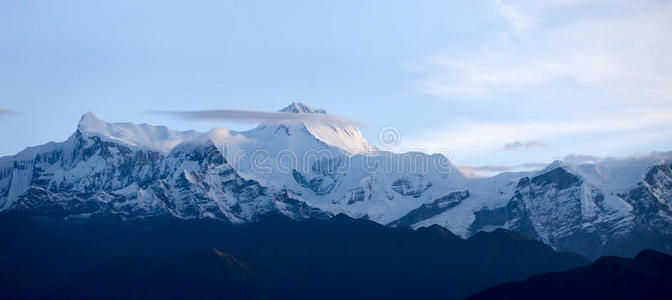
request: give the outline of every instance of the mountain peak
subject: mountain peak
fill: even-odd
[[[296,113],[303,114],[301,113],[318,114],[327,114],[326,110],[322,109],[323,108],[315,109],[313,108],[309,105],[303,103],[297,102],[293,102],[286,107],[279,111],[281,112],[292,113]]]
[[[96,117],[93,113],[89,111],[81,116],[80,120],[78,124],[78,130],[81,132],[96,132],[100,131],[105,127],[106,123]]]
[[[565,162],[561,160],[556,160],[554,161],[543,169],[537,172],[537,174],[543,174],[554,170],[560,168],[567,170],[568,168],[568,164]]]
[[[285,117],[291,121],[283,124],[262,123],[258,127],[245,133],[245,134],[258,140],[279,140],[275,137],[277,135],[284,136],[279,139],[288,147],[292,147],[293,150],[300,152],[304,150],[317,150],[324,146],[334,147],[349,153],[363,153],[377,150],[375,147],[366,141],[359,130],[355,126],[353,122],[338,116],[327,114],[326,110],[322,108],[316,109],[304,103],[294,102],[281,110],[281,113],[288,114]],[[309,147],[299,151],[297,149],[304,147]],[[290,137],[286,139],[284,137]]]
[[[80,121],[80,122],[88,120],[100,120],[90,111],[87,112],[81,116]]]
[[[195,138],[202,133],[195,131],[174,131],[169,129],[164,126],[152,126],[147,124],[119,123],[109,123],[99,119],[91,112],[86,112],[80,119],[77,129],[83,136],[96,136],[111,141],[123,143],[130,146],[146,148],[163,152],[167,152],[182,141]]]

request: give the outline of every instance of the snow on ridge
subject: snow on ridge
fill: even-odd
[[[642,180],[651,167],[661,162],[672,161],[672,152],[652,152],[648,154],[639,154],[627,157],[613,158],[614,157],[599,159],[593,162],[575,163],[568,163],[567,165],[572,173],[579,176],[589,183],[603,190],[610,192],[621,192],[634,187]]]
[[[118,123],[110,123],[100,120],[91,111],[83,115],[78,124],[77,130],[82,134],[86,136],[96,136],[113,141],[120,142],[131,146],[153,150],[167,153],[178,144],[186,140],[198,137],[201,133],[195,130],[183,131],[177,131],[169,129],[164,126],[154,126],[143,123],[138,125],[130,122]]]
[[[308,131],[316,138],[328,145],[340,148],[346,150],[346,152],[354,154],[374,151],[378,150],[365,139],[357,128],[350,126],[345,127],[329,126],[318,124],[307,126]]]
[[[280,110],[280,112],[295,113],[304,113],[323,114],[327,114],[326,110],[322,108],[315,109],[313,108],[309,105],[302,103],[298,102],[294,102],[292,103],[286,107]]]
[[[309,206],[331,214],[344,213],[354,217],[364,217],[386,225],[427,204],[438,203],[456,191],[468,191],[468,196],[446,210],[439,206],[426,210],[427,214],[411,227],[439,224],[464,237],[482,229],[517,226],[520,218],[530,218],[535,230],[544,241],[551,243],[550,237],[565,237],[569,231],[593,230],[592,224],[605,224],[629,229],[636,212],[621,192],[631,189],[658,160],[672,157],[672,152],[618,159],[596,159],[589,163],[566,160],[556,160],[541,171],[505,173],[485,178],[467,178],[450,161],[444,165],[435,163],[441,156],[415,152],[400,154],[374,149],[354,126],[324,123],[262,124],[250,131],[238,132],[219,127],[204,133],[193,131],[178,132],[159,125],[103,122],[90,112],[80,119],[77,131],[68,141],[28,148],[15,156],[0,158],[0,189],[7,191],[4,204],[0,200],[0,209],[13,203],[31,186],[33,177],[54,187],[66,186],[69,191],[86,191],[90,184],[96,184],[94,191],[109,189],[128,197],[119,211],[141,215],[159,211],[162,202],[149,191],[137,187],[137,178],[144,178],[151,183],[159,175],[169,183],[154,182],[156,188],[177,200],[176,216],[185,218],[200,217],[227,218],[237,222],[277,206],[290,205],[272,201],[275,194],[283,194]],[[86,137],[95,137],[132,147],[141,147],[165,152],[172,151],[170,155],[152,155],[154,164],[143,161],[134,165],[134,176],[118,177],[122,160],[112,158],[121,158],[118,145],[102,145],[98,156],[85,156],[70,167],[68,159],[73,147],[89,146],[93,140]],[[581,178],[582,183],[563,187],[558,182],[527,184],[520,178],[537,176],[559,168]],[[304,104],[292,103],[284,114],[326,114],[325,110],[315,110]],[[59,152],[62,160],[57,164],[51,162],[51,152]],[[233,214],[233,205],[243,204],[243,214]],[[13,169],[2,169],[17,160],[26,160]],[[192,188],[201,191],[204,198],[192,198]],[[511,202],[519,204],[510,212],[505,209]],[[197,207],[199,214],[192,215],[187,211]],[[505,223],[499,223],[499,213],[504,213]],[[577,211],[581,214],[578,219],[568,213]],[[223,193],[222,186],[236,192]],[[94,171],[104,176],[90,176]],[[231,198],[236,193],[245,196]],[[426,161],[427,169],[420,168]],[[289,153],[297,157],[282,156]]]
[[[540,175],[548,172],[558,168],[562,168],[566,169],[568,168],[568,164],[565,161],[561,160],[555,160],[543,169],[536,172],[536,175]]]

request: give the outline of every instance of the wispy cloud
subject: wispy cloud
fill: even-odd
[[[566,155],[562,160],[569,165],[576,166],[586,164],[599,164],[604,167],[617,166],[632,166],[638,164],[642,164],[647,167],[654,162],[663,160],[668,161],[672,158],[672,151],[662,152],[655,152],[640,153],[621,157],[600,157],[591,155],[575,154]],[[504,172],[525,171],[531,171],[544,169],[549,163],[537,162],[526,163],[511,165],[493,165],[489,164],[483,165],[476,165],[466,164],[459,167],[465,175],[473,177],[484,177]]]
[[[528,171],[530,170],[541,169],[548,165],[547,163],[535,162],[530,163],[526,163],[514,165],[482,165],[478,166],[472,165],[464,165],[460,166],[460,170],[466,175],[471,176],[484,176],[488,174],[515,171]]]
[[[313,123],[348,126],[352,125],[355,126],[361,123],[344,117],[319,113],[298,113],[278,112],[262,111],[240,110],[202,110],[200,111],[155,111],[150,113],[170,116],[188,120],[235,121],[233,122],[256,123],[293,124],[302,122],[309,123]]]
[[[659,142],[663,141],[672,142],[667,134],[672,128],[672,110],[663,110],[655,112],[633,110],[628,112],[600,116],[591,113],[592,118],[583,116],[575,119],[565,120],[516,120],[500,122],[474,122],[468,120],[451,124],[447,124],[443,127],[428,131],[411,139],[405,140],[403,146],[409,148],[413,146],[430,152],[445,149],[451,149],[460,161],[467,162],[497,155],[515,154],[515,151],[496,151],[511,141],[548,141],[555,145],[560,141],[568,141],[576,143],[581,140],[585,141],[579,147],[591,151],[598,149],[606,151],[615,147],[614,142],[622,146],[626,140],[636,144],[641,143],[635,137],[647,138],[647,141],[641,141],[642,145],[652,140]],[[566,153],[561,156],[578,151],[574,148],[565,148]],[[613,141],[604,141],[597,137],[613,137]],[[553,155],[548,151],[547,160],[551,160]],[[651,134],[642,134],[641,130],[646,130]],[[519,157],[518,161],[527,158]],[[604,154],[601,150],[599,156]]]
[[[531,25],[532,21],[530,16],[522,14],[517,7],[504,2],[503,0],[495,0],[493,5],[496,12],[506,19],[510,23],[512,31],[519,33],[523,32],[528,29]]]
[[[412,63],[409,69],[420,72],[416,90],[452,104],[456,110],[470,113],[405,141],[407,145],[431,150],[452,149],[459,162],[484,165],[504,159],[512,164],[530,161],[548,161],[575,152],[609,156],[656,149],[668,149],[672,142],[672,50],[672,1],[587,0],[583,1],[565,0],[532,1],[526,0],[491,0],[492,15],[504,23],[477,46],[464,49],[453,45],[447,53],[434,53]],[[497,111],[496,117],[475,111],[474,107]],[[541,150],[543,145],[524,141],[543,141],[554,146]]]
[[[510,28],[495,39],[484,42],[480,49],[468,53],[430,56],[418,67],[427,71],[426,77],[419,81],[420,90],[442,98],[489,97],[551,82],[567,80],[581,87],[612,93],[612,97],[594,98],[588,101],[615,102],[614,96],[639,96],[641,101],[658,103],[672,99],[672,60],[668,59],[672,50],[672,3],[665,1],[643,3],[628,1],[510,1],[494,0],[494,12],[510,24]]]
[[[578,165],[588,163],[594,163],[598,162],[602,160],[602,158],[596,156],[590,155],[575,154],[571,154],[566,156],[565,156],[563,160],[568,163]]]
[[[505,144],[501,149],[497,150],[498,151],[512,151],[526,149],[537,147],[544,147],[548,146],[547,144],[539,141],[537,141],[531,140],[533,141],[529,141],[523,142],[517,141],[510,143]]]
[[[562,160],[571,165],[576,165],[598,163],[605,165],[614,165],[612,164],[629,165],[639,161],[649,161],[645,164],[648,166],[651,161],[669,160],[672,159],[672,151],[660,152],[654,151],[652,152],[636,153],[636,154],[623,157],[600,157],[591,155],[575,154],[571,154],[564,157]]]

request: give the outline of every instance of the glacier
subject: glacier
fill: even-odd
[[[415,152],[395,153],[378,149],[364,139],[360,131],[354,125],[317,122],[298,122],[290,124],[264,123],[253,129],[241,132],[218,128],[205,132],[171,130],[163,126],[126,123],[107,123],[91,113],[85,113],[74,132],[66,141],[27,148],[15,155],[0,158],[0,213],[17,213],[70,219],[112,214],[125,218],[140,218],[168,214],[180,218],[211,218],[233,223],[251,222],[272,211],[298,219],[325,218],[342,213],[355,218],[363,218],[392,226],[409,226],[415,228],[438,224],[463,237],[500,228],[518,231],[562,250],[573,250],[592,256],[607,253],[619,253],[646,246],[671,251],[672,221],[672,152],[620,159],[606,159],[589,163],[556,161],[539,171],[510,173],[484,178],[467,177],[444,155]],[[326,114],[325,110],[293,102],[280,112],[303,114]]]

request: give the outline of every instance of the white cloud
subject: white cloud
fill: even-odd
[[[545,143],[544,142],[531,140],[531,141],[522,142],[518,141],[511,142],[506,144],[500,149],[497,151],[513,151],[526,149],[538,147],[546,147],[549,145]]]
[[[466,175],[477,177],[487,174],[516,171],[526,171],[533,170],[542,169],[549,164],[541,162],[540,163],[536,163],[524,163],[516,165],[478,165],[480,166],[472,165],[461,165],[460,170]]]
[[[427,74],[419,83],[420,90],[447,99],[490,97],[555,81],[568,79],[583,87],[602,90],[610,94],[610,98],[596,98],[589,101],[614,101],[614,97],[631,97],[636,94],[650,102],[670,101],[672,97],[672,40],[672,2],[651,2],[647,5],[640,5],[619,1],[595,1],[583,2],[565,1],[535,2],[495,0],[494,4],[495,12],[510,24],[510,29],[504,30],[498,39],[484,42],[482,48],[462,54],[436,55],[426,58],[419,68],[425,70]]]
[[[521,13],[515,6],[506,3],[502,0],[494,0],[494,7],[496,12],[506,19],[511,25],[512,30],[519,33],[524,31],[528,29],[531,25],[532,21],[530,17]]]
[[[598,162],[602,160],[602,158],[596,156],[590,155],[575,154],[571,154],[566,156],[565,156],[563,160],[568,163],[578,165],[586,163],[594,163]]]
[[[592,118],[586,117],[570,120],[490,122],[479,122],[465,121],[447,125],[443,128],[431,130],[413,140],[403,141],[408,145],[413,145],[430,152],[442,151],[442,149],[451,149],[458,158],[476,159],[493,155],[504,144],[514,141],[525,141],[563,139],[578,139],[597,134],[604,136],[611,134],[615,134],[623,136],[638,130],[653,130],[653,136],[661,136],[658,140],[665,140],[665,135],[659,132],[668,132],[672,127],[672,110],[666,111],[633,111],[620,114],[611,114],[606,117],[598,118],[594,114]],[[586,149],[594,150],[598,148],[607,149],[613,146],[614,142],[601,144],[602,140],[590,140],[590,145],[581,145]],[[667,142],[672,142],[668,137]]]
[[[355,126],[361,123],[341,116],[330,115],[325,113],[301,113],[279,112],[264,111],[236,110],[226,109],[222,110],[181,111],[163,111],[149,112],[155,114],[171,116],[187,120],[206,120],[229,121],[249,123],[263,123],[286,124],[293,124],[301,122],[348,126]]]
[[[598,163],[603,166],[630,166],[644,162],[647,166],[653,162],[664,160],[670,160],[672,157],[672,152],[657,152],[638,153],[632,155],[617,157],[601,157],[589,155],[573,154],[565,156],[562,160],[569,165],[594,164]],[[465,175],[473,177],[482,177],[503,172],[528,171],[539,170],[548,166],[548,163],[538,162],[525,163],[514,165],[461,165],[460,169]]]
[[[453,49],[450,54],[435,54],[418,61],[411,67],[422,74],[417,86],[420,92],[429,94],[475,114],[428,132],[404,143],[432,151],[450,148],[462,162],[486,165],[495,157],[512,159],[511,164],[552,159],[577,152],[611,156],[608,151],[624,151],[657,146],[672,147],[672,138],[665,135],[672,131],[672,1],[616,1],[594,0],[515,1],[493,0],[493,13],[507,24],[496,37],[485,41],[476,49]],[[511,141],[531,141],[542,140],[555,146],[544,149],[530,149],[524,156],[510,151],[496,151]],[[489,119],[495,114],[474,113],[474,107],[483,107],[498,113],[496,120]],[[541,154],[534,157],[526,157],[533,150]]]

